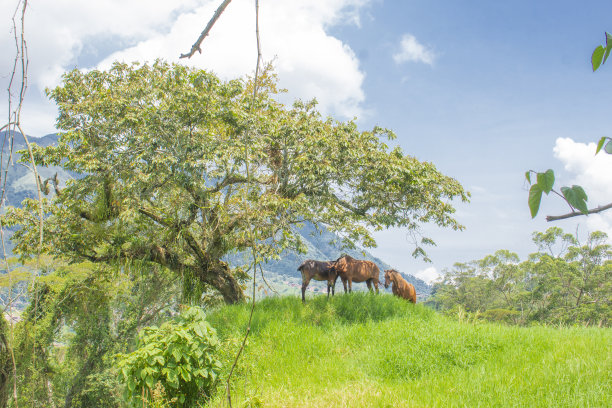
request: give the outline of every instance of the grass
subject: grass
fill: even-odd
[[[389,295],[376,296],[365,293],[334,296],[329,302],[325,296],[313,297],[304,306],[297,297],[267,298],[257,304],[250,338],[232,382],[234,406],[299,407],[612,407],[612,330],[591,328],[516,327],[455,321],[440,315],[422,305],[413,305]],[[223,358],[228,368],[244,332],[249,312],[247,304],[223,308],[209,315],[208,319],[217,330],[225,345]],[[223,383],[211,406],[225,406]]]

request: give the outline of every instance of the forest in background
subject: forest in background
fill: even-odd
[[[533,241],[537,251],[529,255],[528,259],[521,261],[518,255],[508,250],[500,250],[479,260],[454,264],[452,269],[445,271],[443,281],[433,284],[432,295],[427,303],[447,314],[464,314],[483,319],[524,325],[530,323],[608,327],[612,321],[612,248],[605,233],[599,231],[591,232],[585,242],[580,242],[575,235],[565,233],[560,227],[552,227],[543,232],[534,232]]]

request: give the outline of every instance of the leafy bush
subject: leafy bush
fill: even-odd
[[[209,397],[217,379],[221,366],[216,354],[219,343],[215,330],[204,320],[205,314],[200,308],[192,307],[185,310],[176,320],[167,322],[158,327],[149,327],[141,330],[138,349],[129,354],[119,356],[118,365],[128,398],[134,406],[142,406],[143,398],[150,402],[159,382],[165,391],[165,395],[170,405],[177,407],[190,407],[195,405],[195,401],[202,397]]]

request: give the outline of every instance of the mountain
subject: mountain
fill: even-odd
[[[19,206],[26,197],[33,198],[37,198],[36,189],[36,182],[33,174],[25,165],[18,163],[19,155],[17,151],[27,149],[23,136],[19,133],[14,133],[12,147],[7,137],[8,132],[0,132],[0,140],[3,141],[2,158],[2,165],[0,179],[6,185],[5,200],[4,205]],[[74,176],[60,167],[52,166],[50,167],[39,167],[38,170],[40,176],[43,180],[52,176],[57,172],[60,180],[66,180]],[[29,142],[34,142],[41,146],[48,146],[57,143],[58,137],[55,133],[39,138],[29,138]],[[6,180],[3,178],[6,174]]]
[[[297,268],[305,259],[328,260],[334,260],[345,253],[357,259],[366,259],[374,262],[381,269],[381,279],[383,279],[382,271],[393,268],[380,259],[361,249],[352,250],[343,248],[338,237],[323,226],[318,231],[312,223],[305,223],[302,227],[296,230],[300,235],[307,248],[307,253],[301,254],[294,251],[285,251],[282,255],[280,260],[273,260],[261,266],[276,284],[275,287],[284,286],[297,287],[302,278]],[[17,151],[27,149],[23,136],[19,133],[14,134],[12,149],[6,139],[7,132],[0,132],[0,140],[4,140],[2,155],[2,172],[0,179],[6,182],[5,205],[19,206],[26,197],[37,198],[35,180],[31,171],[23,165],[17,163],[19,156]],[[67,180],[78,176],[56,166],[37,168],[42,180],[51,177],[57,172],[61,185]],[[431,287],[423,281],[409,274],[402,273],[406,280],[414,285],[420,297],[429,295]],[[30,138],[29,140],[41,146],[48,146],[57,143],[58,134],[50,134],[40,138]],[[235,254],[227,257],[229,263],[235,265],[243,264],[244,254]],[[311,287],[319,292],[324,287],[323,283],[312,282]],[[357,285],[355,289],[364,289],[366,285]],[[6,168],[9,156],[13,159]],[[7,241],[8,250],[12,249],[12,245]],[[6,180],[2,179],[6,173]]]

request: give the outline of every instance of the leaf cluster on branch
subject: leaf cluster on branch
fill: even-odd
[[[527,171],[525,176],[528,182],[531,186],[529,191],[528,204],[532,218],[535,218],[539,210],[542,194],[543,193],[548,195],[551,191],[562,198],[566,202],[570,208],[571,212],[561,215],[554,216],[550,215],[545,218],[550,222],[582,215],[586,215],[601,212],[612,208],[612,203],[600,206],[590,209],[587,206],[588,196],[582,187],[578,185],[574,185],[571,187],[561,187],[561,193],[552,189],[555,179],[553,170],[549,169],[545,172],[538,172],[531,170]],[[612,35],[606,32],[606,44],[597,46],[593,52],[591,58],[592,70],[596,71],[601,65],[605,63],[612,50]],[[602,150],[608,154],[612,154],[612,138],[603,136],[597,143],[595,154],[596,155]],[[532,183],[531,178],[531,174],[536,174],[536,182]]]

